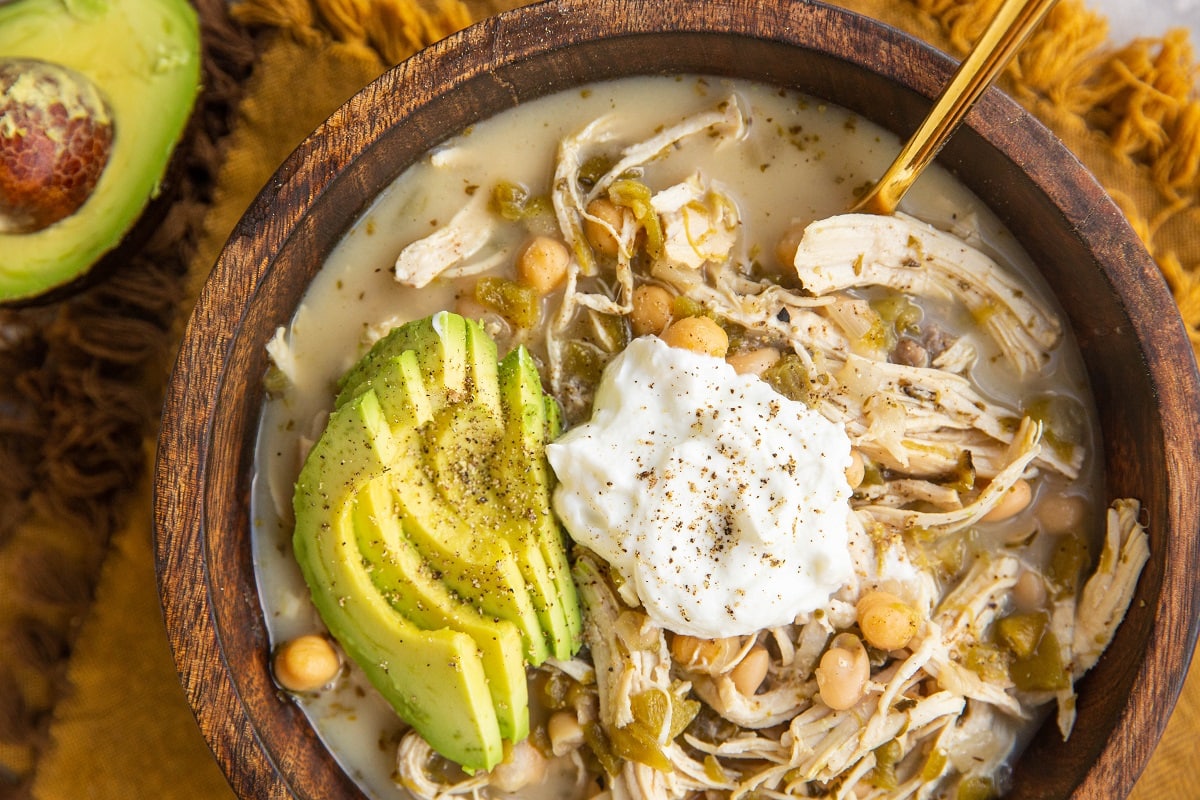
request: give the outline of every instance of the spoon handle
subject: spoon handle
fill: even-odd
[[[1057,0],[1005,0],[972,50],[962,62],[930,112],[883,176],[852,208],[851,212],[890,215],[895,211],[902,197],[937,154],[978,99],[1005,67],[1037,25],[1055,4]]]

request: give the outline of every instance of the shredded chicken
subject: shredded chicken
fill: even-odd
[[[977,522],[996,506],[1017,480],[1021,478],[1027,466],[1040,452],[1041,425],[1025,417],[1012,444],[1009,463],[990,482],[972,502],[950,510],[930,512],[896,508],[889,504],[869,506],[864,509],[877,520],[904,529],[920,528],[936,535],[946,535],[963,529]]]
[[[1065,609],[1074,618],[1066,622],[1056,619],[1052,623],[1064,648],[1064,663],[1070,664],[1072,683],[1093,667],[1110,643],[1131,602],[1138,578],[1150,555],[1148,535],[1139,520],[1140,503],[1131,499],[1116,500],[1107,512],[1105,540],[1096,571],[1084,586],[1077,603],[1073,602]],[[1065,740],[1070,735],[1075,719],[1075,697],[1073,687],[1058,693],[1058,725]]]
[[[1020,374],[1039,370],[1061,338],[1061,326],[1049,309],[1035,302],[1025,288],[981,251],[969,246],[960,239],[898,212],[891,216],[848,214],[817,221],[808,227],[796,253],[794,265],[807,291],[820,295],[863,286],[885,286],[919,297],[957,300],[963,303],[990,335]]]
[[[671,662],[664,631],[654,626],[645,614],[635,611],[622,611],[622,604],[602,574],[599,566],[590,555],[577,558],[574,572],[585,614],[584,638],[589,647],[598,681],[601,723],[607,731],[614,734],[639,721],[633,711],[634,696],[649,692],[659,692],[668,698],[676,690],[672,685]],[[628,759],[610,787],[614,798],[654,800],[678,796],[676,785],[680,777]],[[656,746],[667,754],[679,746],[668,736],[677,706],[669,704],[655,739]]]
[[[488,784],[488,773],[480,773],[474,776],[466,776],[456,781],[447,781],[429,769],[437,756],[424,739],[414,732],[410,731],[404,735],[398,748],[397,759],[397,771],[400,785],[420,800],[445,800],[456,797],[468,796],[475,798]]]
[[[1110,642],[1132,598],[1138,576],[1149,557],[1149,540],[1145,530],[1139,521],[1140,505],[1136,500],[1117,500],[1107,513],[1105,541],[1096,572],[1085,585],[1077,608],[1073,644],[1075,658],[1073,669],[1077,677],[1090,669]]]
[[[395,261],[395,277],[398,282],[419,289],[441,276],[460,276],[481,273],[498,265],[504,254],[497,254],[468,264],[488,243],[497,224],[494,215],[488,211],[486,199],[480,194],[456,213],[447,226],[405,247]]]
[[[1006,454],[1013,441],[1019,441],[1019,429],[1011,430],[1005,422],[1021,418],[1019,413],[987,401],[962,377],[936,369],[912,367],[867,359],[851,355],[836,376],[838,388],[823,397],[818,407],[825,416],[843,422],[859,446],[884,465],[918,476],[940,476],[952,471],[964,449],[969,449],[982,475],[994,475],[985,466],[1010,463]],[[1076,447],[1069,462],[1053,450],[1039,450],[1032,456],[1045,466],[1071,478],[1078,475],[1083,452]],[[967,437],[962,434],[982,434],[986,439]]]
[[[586,659],[545,665],[588,688],[576,707],[580,723],[603,731],[597,757],[613,759],[602,783],[611,798],[753,797],[920,798],[951,795],[966,780],[996,780],[1018,743],[1017,727],[1055,700],[1064,737],[1074,723],[1074,682],[1096,663],[1127,610],[1150,549],[1136,500],[1116,500],[1108,511],[1103,552],[1078,596],[1052,598],[1043,605],[1069,685],[1042,692],[1020,690],[1006,668],[1015,655],[999,651],[993,632],[1014,609],[1013,590],[1024,571],[1051,586],[1051,567],[1032,563],[1016,547],[973,550],[982,522],[1020,481],[1075,480],[1087,469],[1085,448],[1044,447],[1048,426],[977,386],[971,374],[982,352],[998,351],[1016,376],[1039,373],[1062,338],[1061,323],[1024,285],[963,240],[907,216],[843,215],[809,224],[793,259],[802,290],[752,275],[737,199],[700,173],[648,194],[653,222],[629,211],[616,226],[588,212],[588,204],[670,157],[682,140],[703,134],[716,148],[738,143],[750,122],[740,102],[734,98],[662,129],[648,140],[621,145],[613,119],[601,118],[561,142],[550,192],[559,233],[573,255],[545,333],[546,371],[551,392],[563,397],[568,343],[600,358],[620,347],[603,319],[629,315],[635,287],[647,280],[688,298],[729,329],[786,354],[790,376],[762,375],[783,391],[795,385],[803,402],[844,427],[872,474],[856,491],[848,534],[855,576],[819,610],[753,636],[714,642],[705,658],[673,658],[673,636],[655,624],[628,587],[616,586],[600,558],[580,548],[573,569],[584,610]],[[833,708],[824,701],[815,671],[837,635],[860,630],[856,603],[874,591],[889,591],[914,610],[920,623],[908,644],[890,651],[872,650],[869,679],[850,708]],[[413,285],[462,270],[486,245],[491,229],[466,208],[448,226],[404,251],[396,265]],[[959,308],[986,336],[950,333],[939,324],[911,332],[900,349],[868,290]],[[399,771],[403,785],[420,798],[479,795],[486,775],[449,783],[433,777],[428,747],[412,734],[401,745]],[[770,653],[764,676],[754,692],[738,688],[737,670],[753,649]],[[600,258],[584,231],[587,223],[604,225],[617,241],[617,256]],[[579,174],[590,156],[619,152],[604,175],[585,185]]]
[[[721,262],[727,259],[736,241],[740,222],[736,205],[719,189],[707,185],[702,176],[697,172],[686,181],[657,193],[652,198],[651,205],[661,218],[665,243],[660,258],[665,264],[685,269],[698,270],[708,262]]]
[[[282,326],[277,328],[274,334],[267,344],[266,349],[272,363],[284,377],[289,384],[295,385],[297,367],[294,353],[288,343],[285,330]]]

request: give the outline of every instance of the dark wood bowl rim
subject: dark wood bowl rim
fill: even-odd
[[[165,620],[180,677],[201,729],[235,791],[243,798],[362,797],[356,786],[334,763],[300,713],[270,682],[261,609],[257,603],[247,542],[250,466],[262,390],[264,332],[287,320],[301,284],[278,273],[275,251],[304,248],[306,239],[327,240],[355,215],[324,223],[308,213],[362,177],[364,154],[396,143],[395,127],[410,124],[418,141],[430,124],[421,109],[486,85],[490,91],[560,49],[555,41],[607,47],[623,37],[727,37],[803,50],[818,60],[847,61],[851,70],[899,83],[900,106],[912,106],[895,118],[855,109],[901,132],[946,81],[954,62],[905,34],[851,12],[815,2],[715,0],[674,4],[645,0],[554,0],[492,17],[421,52],[360,92],[296,150],[253,204],[227,244],[186,328],[164,405],[154,488],[156,566]],[[1081,704],[1109,680],[1130,698],[1106,710],[1080,709],[1112,723],[1111,731],[1095,738],[1077,729],[1074,751],[1053,742],[1045,726],[1034,745],[1052,754],[1037,765],[1018,764],[1013,797],[1125,797],[1148,760],[1181,688],[1197,637],[1200,597],[1188,574],[1200,563],[1200,447],[1195,434],[1200,378],[1174,304],[1156,267],[1115,205],[1073,155],[1015,103],[995,90],[989,92],[943,156],[951,167],[982,155],[1018,163],[1031,152],[1039,156],[1022,165],[1037,198],[1061,216],[1099,267],[1098,280],[1124,292],[1120,313],[1106,329],[1084,330],[1084,337],[1135,348],[1155,409],[1165,476],[1155,514],[1169,523],[1152,534],[1158,557],[1138,588],[1143,607],[1133,609],[1117,641],[1145,647],[1145,659],[1125,668],[1102,661],[1081,689]],[[534,94],[572,84],[552,74]],[[353,138],[363,146],[351,154],[341,146]],[[379,112],[380,96],[390,98],[390,111]],[[512,102],[529,96],[512,87]]]

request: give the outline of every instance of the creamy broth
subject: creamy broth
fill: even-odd
[[[896,137],[845,110],[771,87],[713,78],[630,78],[570,91],[530,103],[486,121],[442,145],[404,173],[353,226],[314,280],[286,333],[286,354],[293,362],[290,387],[265,405],[260,432],[253,497],[255,562],[267,624],[274,643],[323,629],[291,553],[291,494],[307,444],[319,436],[332,402],[335,381],[361,356],[376,331],[456,306],[457,298],[476,278],[437,281],[419,291],[399,285],[391,271],[400,249],[446,224],[461,207],[500,182],[524,183],[535,195],[549,192],[556,144],[603,114],[616,114],[620,141],[637,141],[736,92],[752,119],[746,144],[714,150],[710,141],[688,140],[668,157],[646,166],[647,182],[662,186],[686,179],[701,160],[705,174],[742,201],[743,241],[762,243],[764,269],[782,271],[772,249],[794,220],[816,220],[844,212],[863,185],[882,173],[898,148]],[[396,748],[403,726],[360,674],[351,666],[331,690],[296,697],[337,759],[371,797],[383,799],[408,796],[395,784]],[[939,228],[954,232],[1023,277],[1031,293],[1056,309],[1024,253],[982,203],[947,173],[934,166],[906,197],[903,210]],[[1041,374],[1018,384],[988,338],[968,333],[980,356],[971,372],[981,394],[1002,404],[1019,405],[1018,398],[1050,392],[1071,397],[1090,412],[1085,375],[1069,333]],[[968,317],[948,304],[928,303],[925,319],[943,319],[949,329],[974,327]],[[1099,497],[1101,479],[1094,459],[1089,459],[1071,491]],[[499,249],[510,266],[522,238],[514,234]],[[573,776],[564,774],[561,784],[547,783],[546,797],[562,797]],[[1094,424],[1084,443],[1089,454],[1099,452]],[[1061,490],[1063,484],[1050,482],[1043,491]]]

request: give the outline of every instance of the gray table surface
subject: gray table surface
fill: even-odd
[[[1193,47],[1200,45],[1200,0],[1088,0],[1089,6],[1105,14],[1110,22],[1110,37],[1114,43],[1122,44],[1136,37],[1160,35],[1171,28],[1184,27],[1191,29]]]

